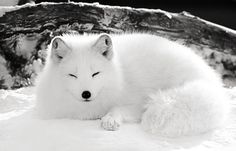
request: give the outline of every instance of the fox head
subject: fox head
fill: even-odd
[[[115,80],[112,76],[114,75],[113,58],[114,54],[113,53],[112,41],[109,35],[105,34],[99,35],[89,35],[85,36],[73,35],[67,35],[55,37],[51,42],[51,46],[49,58],[51,67],[54,71],[55,76],[58,77],[59,81],[61,85],[68,95],[79,101],[86,102],[95,101],[101,92],[107,87],[108,83],[111,85],[112,79]]]

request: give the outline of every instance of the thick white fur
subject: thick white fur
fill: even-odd
[[[150,102],[146,105],[147,111],[143,115],[142,122],[142,126],[148,131],[154,133],[158,133],[162,135],[167,136],[191,135],[206,132],[214,129],[222,125],[226,122],[227,117],[227,113],[229,109],[224,101],[227,101],[228,96],[223,92],[222,88],[209,84],[205,81],[197,80],[196,81],[190,82],[180,87],[174,88],[164,91],[159,91],[154,94],[150,97]]]
[[[208,131],[218,127],[224,122],[228,110],[227,103],[228,99],[224,92],[221,81],[217,74],[197,55],[189,49],[183,46],[157,36],[145,34],[132,34],[110,35],[112,42],[112,57],[109,59],[104,57],[99,52],[102,47],[91,48],[100,39],[100,35],[95,34],[93,35],[65,35],[60,37],[67,45],[70,50],[59,64],[52,61],[51,45],[49,48],[49,53],[45,68],[39,78],[37,89],[38,113],[45,118],[66,118],[93,119],[102,118],[102,127],[108,130],[114,130],[118,129],[122,121],[140,121],[145,130],[169,136],[184,135],[190,135]],[[81,97],[81,92],[88,89],[92,94],[92,101],[88,102],[84,102]],[[78,75],[78,79],[74,79],[68,76],[69,72]],[[92,73],[100,71],[96,78],[91,78]]]

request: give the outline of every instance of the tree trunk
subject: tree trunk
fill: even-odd
[[[46,48],[52,38],[56,35],[73,32],[80,33],[99,33],[103,32],[110,33],[137,32],[145,32],[168,38],[194,48],[198,53],[203,54],[204,58],[214,67],[221,72],[223,77],[236,77],[236,32],[208,22],[184,12],[177,14],[170,13],[159,10],[143,9],[136,9],[125,7],[120,7],[104,6],[96,4],[74,3],[42,3],[35,5],[29,4],[12,8],[0,17],[0,88],[16,88],[32,84],[33,79],[45,61],[45,56]]]

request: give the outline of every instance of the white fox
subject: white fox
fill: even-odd
[[[135,33],[131,34],[112,35],[104,34],[74,35],[65,35],[55,37],[50,44],[45,67],[38,80],[37,87],[37,107],[39,115],[48,118],[73,118],[85,120],[90,119],[101,119],[101,124],[104,129],[109,130],[117,130],[123,122],[140,122],[145,130],[167,136],[190,135],[206,132],[221,126],[225,121],[229,109],[227,104],[228,98],[224,90],[222,82],[218,74],[205,63],[202,58],[197,55],[191,50],[181,45],[163,38],[154,35]]]

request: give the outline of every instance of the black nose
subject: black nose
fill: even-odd
[[[82,96],[84,99],[89,99],[91,97],[91,93],[88,91],[83,91]]]

